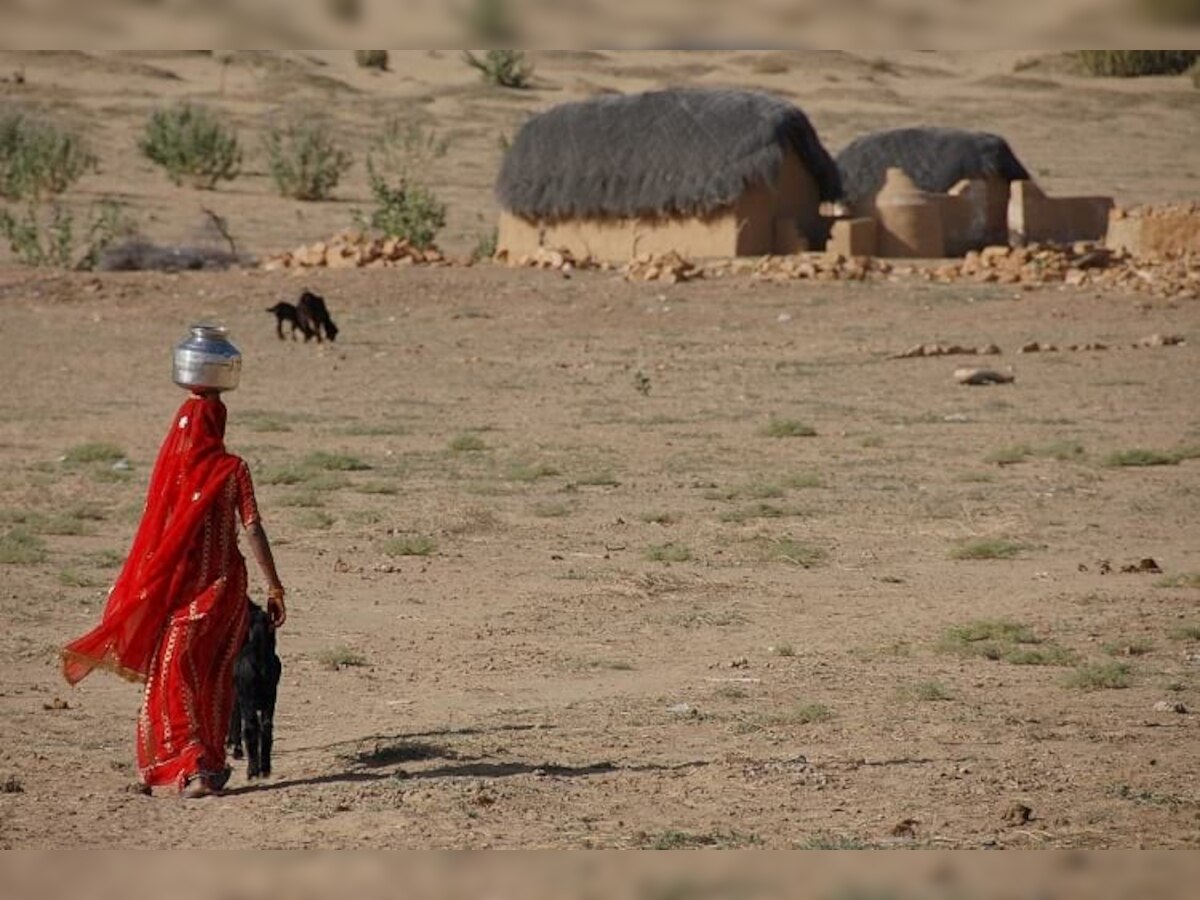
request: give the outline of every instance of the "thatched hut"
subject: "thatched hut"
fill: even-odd
[[[942,197],[946,250],[952,255],[986,244],[1004,244],[1007,239],[1007,213],[1011,182],[1031,178],[1005,139],[995,134],[937,127],[913,127],[872,133],[856,139],[839,153],[836,159],[847,205],[854,216],[876,217],[875,197],[884,184],[888,168],[900,168],[921,191]]]
[[[518,133],[504,160],[495,189],[502,210],[497,247],[514,259],[543,247],[568,250],[577,256],[620,261],[645,253],[677,252],[688,257],[713,257],[791,252],[824,243],[819,202],[841,197],[838,170],[803,111],[778,98],[755,91],[675,89],[632,95],[608,95],[558,106],[529,120]]]

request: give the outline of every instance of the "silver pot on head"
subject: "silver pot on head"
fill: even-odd
[[[239,384],[242,360],[240,351],[229,341],[225,327],[209,324],[191,325],[189,336],[175,346],[173,353],[173,381],[181,387],[195,392],[226,391],[235,389]]]

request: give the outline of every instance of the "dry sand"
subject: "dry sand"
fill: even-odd
[[[1200,697],[1195,387],[1200,319],[1196,305],[1068,288],[703,281],[670,287],[626,283],[610,273],[553,274],[482,267],[312,273],[302,282],[325,295],[343,332],[335,346],[280,342],[263,307],[296,294],[302,281],[279,272],[94,275],[0,269],[4,355],[0,367],[0,535],[23,528],[43,544],[44,557],[0,567],[0,846],[476,847],[823,846],[1178,847],[1200,842],[1195,741]],[[1102,84],[987,57],[894,53],[887,64],[844,54],[786,54],[782,74],[757,75],[750,54],[538,54],[540,90],[512,95],[485,90],[452,54],[395,59],[395,71],[373,76],[332,58],[299,70],[238,64],[217,94],[218,67],[206,56],[120,58],[66,54],[25,58],[29,97],[90,124],[104,161],[84,193],[125,195],[159,240],[188,239],[202,204],[222,211],[251,250],[282,249],[336,230],[363,195],[359,170],[339,203],[304,205],[270,199],[261,173],[209,194],[174,188],[127,149],[144,112],[164,99],[199,94],[253,125],[274,105],[327,98],[355,140],[364,140],[376,109],[421,110],[456,140],[435,182],[453,205],[448,244],[466,248],[493,217],[487,190],[499,154],[495,137],[531,110],[593,89],[682,82],[752,84],[785,90],[809,110],[832,148],[868,128],[916,120],[989,127],[1006,134],[1052,191],[1107,191],[1128,202],[1196,197],[1195,92],[1177,79]],[[229,447],[249,459],[290,597],[273,779],[253,785],[236,773],[229,797],[192,803],[130,792],[137,688],[99,673],[72,691],[57,676],[56,647],[94,622],[136,521],[154,451],[181,393],[168,381],[168,347],[198,318],[226,321],[246,358],[243,386],[230,396]],[[950,653],[940,642],[952,627],[1002,618],[1028,627],[1042,666]],[[973,388],[952,381],[961,358],[891,359],[892,354],[927,341],[1003,347],[988,366],[1015,366],[1015,384]],[[1023,342],[1130,344],[1153,332],[1186,336],[1183,346],[1016,356]],[[1128,666],[1128,688],[1087,690],[1067,684],[1078,663]],[[1106,467],[1110,453],[1137,448],[1177,452],[1174,466]],[[61,458],[98,441],[117,445],[133,469]],[[1012,542],[1014,559],[954,559],[971,540]],[[318,451],[370,468],[325,472],[304,463]],[[349,650],[366,664],[331,670],[321,660]],[[815,436],[771,437],[785,420],[811,426]],[[1120,572],[1152,556],[1164,575]],[[391,555],[423,538],[428,556]]]

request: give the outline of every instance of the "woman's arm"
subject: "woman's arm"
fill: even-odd
[[[268,612],[275,627],[281,627],[286,620],[286,608],[284,602],[284,589],[279,579],[270,545],[265,531],[260,521],[254,521],[246,528],[246,535],[255,558],[268,584]]]

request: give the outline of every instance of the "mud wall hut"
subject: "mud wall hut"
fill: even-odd
[[[786,101],[764,93],[728,90],[675,89],[631,95],[611,95],[560,105],[530,119],[518,133],[503,162],[495,192],[502,209],[496,248],[513,260],[543,247],[568,250],[576,256],[615,261],[672,251],[694,258],[789,253],[825,244],[819,203],[841,197],[838,169],[803,112]]]
[[[913,127],[871,133],[855,140],[838,154],[837,163],[847,205],[852,216],[879,218],[875,202],[890,168],[900,168],[920,190],[933,196],[940,206],[946,252],[953,256],[990,244],[1006,244],[1008,239],[1008,209],[1011,181],[1027,180],[1031,177],[1005,139],[995,134],[937,127]]]

